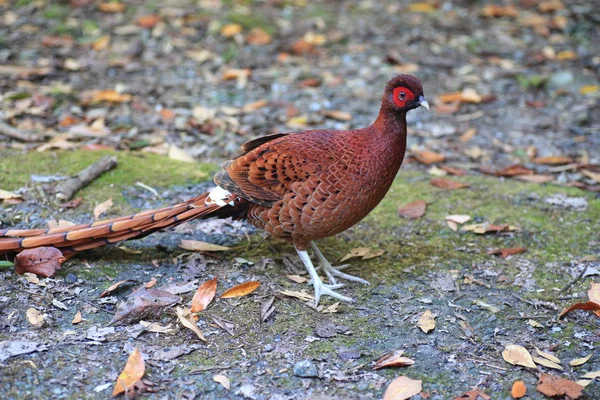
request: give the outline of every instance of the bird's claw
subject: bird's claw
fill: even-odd
[[[340,271],[350,266],[350,264],[346,264],[339,266],[332,266],[327,263],[322,263],[316,270],[322,270],[328,278],[329,282],[333,285],[337,284],[336,276],[341,279],[361,283],[367,285],[371,284],[366,280],[357,276],[351,275]]]
[[[319,279],[315,281],[314,280],[313,285],[315,293],[315,306],[318,306],[320,299],[322,295],[327,295],[342,301],[351,302],[355,301],[352,298],[344,296],[338,293],[334,290],[344,286],[343,284],[331,284],[331,285],[323,283],[322,280]]]

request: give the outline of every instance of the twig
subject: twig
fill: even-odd
[[[117,164],[116,157],[112,156],[112,157],[107,156],[102,158],[95,163],[89,166],[77,174],[77,175],[62,182],[56,187],[54,191],[57,198],[64,201],[67,201],[71,199],[75,193],[90,183],[104,173],[114,168]]]
[[[563,293],[565,292],[572,287],[572,286],[583,278],[588,268],[588,266],[586,263],[585,267],[578,276],[574,280],[567,284],[564,288],[559,291],[559,293]]]
[[[0,135],[2,135],[19,141],[26,142],[38,142],[43,141],[43,135],[36,133],[24,131],[20,129],[14,127],[0,120]]]

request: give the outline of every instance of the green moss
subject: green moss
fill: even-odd
[[[31,175],[73,175],[106,155],[117,155],[118,164],[116,168],[104,174],[87,187],[78,192],[76,196],[95,201],[103,201],[111,197],[116,205],[126,208],[126,202],[122,195],[123,189],[133,186],[137,182],[142,182],[155,188],[168,187],[174,185],[193,184],[208,180],[216,170],[216,166],[205,164],[185,163],[152,154],[103,151],[92,152],[78,151],[49,152],[20,154],[0,152],[0,188],[7,190],[14,190],[31,184]]]

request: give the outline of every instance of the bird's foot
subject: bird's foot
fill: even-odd
[[[326,284],[317,276],[312,282],[314,288],[315,294],[315,308],[319,303],[321,295],[327,295],[342,301],[349,302],[355,301],[352,298],[344,296],[336,292],[335,290],[344,286],[344,284]]]
[[[362,283],[366,285],[370,285],[370,283],[366,280],[356,276],[341,272],[344,269],[350,266],[350,264],[346,264],[339,266],[332,266],[329,262],[320,251],[314,242],[309,243],[315,254],[319,260],[320,264],[317,270],[322,270],[326,275],[331,285],[337,284],[337,280],[335,277],[346,280],[351,281]]]

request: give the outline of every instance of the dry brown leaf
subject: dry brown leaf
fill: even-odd
[[[426,209],[426,202],[423,200],[418,200],[413,202],[412,202],[403,206],[399,208],[397,212],[400,217],[408,219],[414,219],[422,217],[425,213]]]
[[[243,29],[241,25],[235,23],[231,23],[223,26],[220,33],[224,37],[229,38],[241,33],[242,29]]]
[[[152,14],[150,15],[143,15],[139,17],[138,18],[136,22],[137,25],[143,28],[150,29],[148,28],[152,28],[155,26],[161,21],[161,17],[157,15]]]
[[[470,187],[469,186],[471,185],[465,183],[461,183],[456,181],[444,178],[435,178],[430,181],[431,185],[435,186],[439,188],[447,190],[451,190]]]
[[[455,398],[454,400],[479,400],[479,398],[481,398],[485,400],[489,400],[492,398],[486,394],[481,390],[477,388],[474,388],[462,394],[462,395]]]
[[[226,251],[231,249],[230,247],[222,246],[206,242],[194,240],[181,240],[180,247],[186,250],[191,251],[207,252],[222,251]]]
[[[134,283],[137,281],[133,280],[121,280],[123,281],[119,281],[113,284],[102,293],[99,297],[104,297],[110,294],[115,290],[122,285],[126,283]]]
[[[322,112],[324,116],[340,121],[350,121],[352,118],[352,114],[348,112],[344,111],[334,110],[326,110]]]
[[[592,282],[590,288],[587,293],[588,293],[588,297],[591,302],[594,302],[600,304],[600,283],[598,283]]]
[[[247,295],[255,291],[262,283],[255,281],[249,281],[233,287],[223,293],[220,297],[223,298],[229,298],[242,297]]]
[[[269,104],[268,100],[262,99],[257,101],[247,104],[242,107],[242,111],[246,113],[249,113],[255,111],[264,107],[268,105]]]
[[[135,386],[142,378],[145,372],[145,366],[142,354],[137,347],[136,347],[130,355],[124,368],[118,378],[112,393],[112,397],[124,392],[128,394],[131,390],[135,390]]]
[[[451,221],[457,224],[463,224],[469,221],[472,218],[468,215],[449,215],[445,217],[446,222],[447,221]]]
[[[247,80],[247,78],[251,75],[251,71],[247,68],[243,69],[235,69],[231,68],[233,69],[228,69],[223,72],[222,79],[225,80]]]
[[[297,283],[303,283],[307,282],[307,279],[301,276],[297,275],[286,275],[287,278]]]
[[[82,316],[81,311],[77,311],[77,312],[74,317],[72,321],[72,323],[73,325],[81,323],[83,320]]]
[[[125,4],[117,2],[109,1],[110,2],[105,2],[97,4],[97,7],[100,11],[108,13],[116,13],[123,12],[126,8]]]
[[[469,141],[475,136],[477,132],[476,128],[471,128],[466,131],[460,136],[459,140],[461,143],[465,143]]]
[[[37,327],[41,327],[44,323],[44,316],[41,312],[34,308],[28,308],[26,312],[26,316],[28,320],[33,326]]]
[[[491,174],[497,176],[506,177],[510,177],[522,175],[529,175],[534,173],[531,169],[526,168],[520,164],[515,164],[510,166],[509,166],[499,170],[490,170],[484,167],[479,169],[484,173]]]
[[[519,345],[506,345],[504,350],[502,353],[504,360],[511,364],[524,366],[530,368],[537,368],[530,353],[523,347]]]
[[[66,260],[62,253],[59,249],[52,247],[38,247],[24,250],[15,257],[15,272],[20,275],[29,272],[38,276],[47,277],[53,276]]]
[[[22,196],[9,191],[4,190],[0,189],[0,200],[15,199],[21,199],[22,197]]]
[[[373,369],[376,370],[384,368],[402,367],[412,365],[416,362],[408,357],[402,357],[404,350],[398,350],[393,352],[387,353],[380,357],[375,363]]]
[[[246,39],[249,44],[254,45],[265,45],[271,43],[272,40],[271,35],[264,30],[259,27],[255,27],[248,32]]]
[[[550,397],[562,396],[566,395],[571,399],[578,399],[582,394],[583,388],[584,387],[570,380],[564,378],[542,373],[536,390],[540,391],[543,394]]]
[[[496,249],[488,251],[488,254],[493,255],[498,255],[502,258],[505,258],[511,255],[523,253],[526,251],[526,248],[499,248],[501,249]]]
[[[591,302],[580,303],[582,302],[576,303],[565,309],[559,314],[559,319],[563,318],[564,316],[574,310],[600,311],[600,304],[593,302],[589,301]]]
[[[191,308],[191,313],[199,312],[203,311],[211,302],[215,296],[217,287],[217,278],[213,279],[205,282],[199,286],[192,299]]]
[[[536,347],[534,347],[538,355],[551,361],[555,363],[561,363],[560,359],[557,357],[549,353],[543,351]]]
[[[570,366],[579,366],[584,364],[591,358],[593,353],[590,353],[588,356],[571,360],[569,363]]]
[[[555,180],[555,176],[551,175],[535,174],[531,174],[529,175],[525,175],[515,176],[515,178],[524,181],[531,183],[542,184],[551,182]]]
[[[600,173],[598,173],[585,169],[581,169],[580,172],[584,175],[593,180],[599,183],[600,183]]]
[[[98,220],[100,216],[104,214],[107,211],[113,206],[113,202],[111,197],[109,199],[99,204],[94,208],[93,213],[95,219]]]
[[[563,367],[556,363],[552,361],[542,357],[533,356],[532,358],[535,363],[545,366],[545,367],[559,370],[563,370]]]
[[[169,148],[168,153],[168,157],[175,160],[184,162],[195,163],[196,161],[193,156],[184,150],[174,145],[170,145]]]
[[[405,376],[400,376],[392,381],[385,391],[384,395],[383,400],[406,400],[422,391],[422,380],[414,380],[409,378]]]
[[[481,12],[482,16],[494,18],[499,17],[516,17],[518,14],[518,10],[512,5],[505,5],[507,6],[499,5],[495,5],[494,4],[490,5],[484,6]]]
[[[524,397],[527,391],[527,390],[526,386],[524,382],[520,380],[516,381],[515,381],[512,387],[511,391],[511,395],[514,399],[518,399]]]
[[[213,381],[214,381],[221,384],[225,389],[230,390],[231,388],[231,383],[229,380],[229,378],[224,375],[217,375],[213,376]]]
[[[357,248],[351,249],[349,253],[344,256],[340,259],[340,262],[343,262],[353,258],[361,257],[364,260],[377,257],[382,255],[386,252],[381,249],[372,249],[364,247]]]
[[[427,333],[431,331],[435,328],[436,324],[435,319],[437,315],[433,313],[429,310],[426,310],[421,316],[418,320],[417,325],[423,332]]]
[[[413,155],[417,161],[425,165],[431,165],[431,164],[443,162],[445,159],[444,155],[427,150],[417,151],[413,152]]]
[[[280,290],[279,293],[281,293],[286,296],[291,297],[292,297],[305,301],[314,301],[314,295],[310,294],[305,291],[298,291]]]
[[[596,379],[600,378],[600,370],[596,371],[594,371],[586,373],[577,383],[578,384],[584,387],[585,387],[590,384],[590,383]]]
[[[561,165],[568,164],[574,162],[573,158],[569,157],[561,156],[549,156],[547,157],[537,157],[532,160],[533,163],[545,165]]]
[[[195,333],[198,338],[206,343],[207,340],[201,331],[193,321],[188,318],[186,310],[179,307],[176,308],[176,313],[181,324]]]
[[[96,92],[95,92],[91,100],[93,102],[105,102],[120,103],[127,102],[131,101],[132,97],[130,94],[125,94],[119,93],[114,90],[101,90]]]
[[[561,10],[563,10],[565,7],[561,0],[546,0],[548,1],[543,1],[539,3],[538,8],[541,12],[547,13],[556,11]]]

